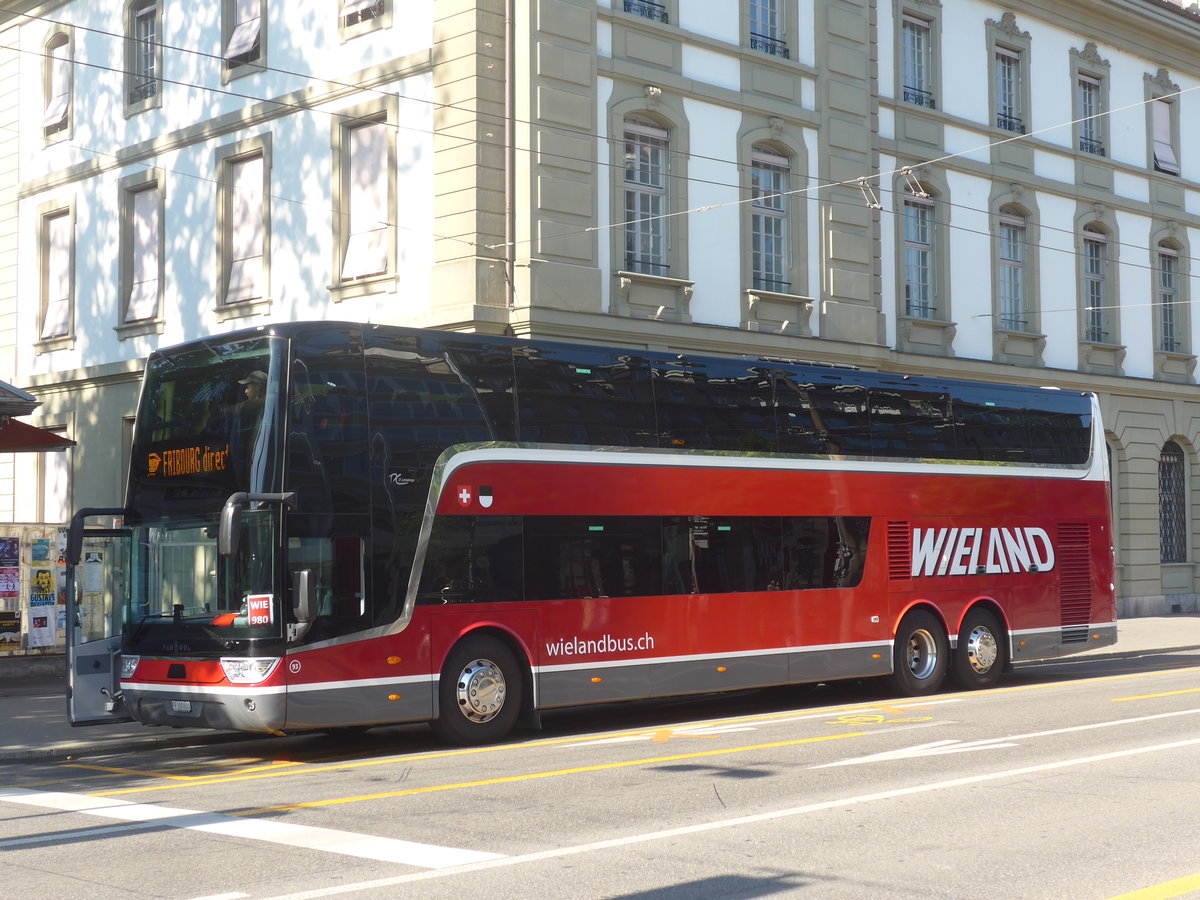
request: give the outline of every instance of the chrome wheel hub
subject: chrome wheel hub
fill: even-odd
[[[506,694],[506,683],[501,669],[492,661],[485,659],[476,659],[466,665],[457,680],[457,699],[461,713],[469,720],[476,723],[487,723],[498,715],[504,706]]]

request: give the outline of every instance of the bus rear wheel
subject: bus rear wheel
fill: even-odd
[[[515,725],[523,703],[523,683],[521,670],[514,654],[505,644],[495,638],[484,635],[466,638],[453,648],[444,665],[439,682],[439,714],[432,724],[435,733],[443,740],[459,745],[474,745],[498,741],[507,735]]]
[[[892,683],[898,692],[908,696],[920,696],[935,693],[941,686],[947,672],[949,652],[948,638],[939,620],[930,612],[923,610],[914,610],[903,618],[895,636]]]
[[[1007,662],[1004,633],[997,617],[987,609],[972,609],[963,620],[951,668],[951,677],[955,684],[962,689],[980,689],[994,686],[998,681]]]

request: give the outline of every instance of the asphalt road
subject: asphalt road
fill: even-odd
[[[774,692],[587,710],[547,717],[543,731],[496,747],[462,750],[436,745],[423,727],[383,729],[356,735],[255,739],[63,760],[0,764],[0,896],[65,898],[313,898],[330,896],[452,898],[903,898],[926,897],[1087,898],[1200,896],[1200,655],[1195,650],[1129,658],[1085,659],[1020,669],[992,691],[889,701],[868,684],[822,688],[805,695]]]

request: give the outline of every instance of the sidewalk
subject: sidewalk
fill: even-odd
[[[49,675],[43,673],[34,677],[0,679],[0,761],[55,759],[152,749],[156,747],[211,743],[238,739],[244,736],[232,732],[154,727],[131,723],[73,728],[66,719],[65,674]],[[1147,654],[1190,649],[1200,650],[1200,613],[1169,616],[1123,619],[1118,621],[1118,642],[1115,646],[1099,648],[1079,655],[1095,657],[1134,657]]]

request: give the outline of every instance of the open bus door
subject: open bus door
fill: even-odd
[[[119,525],[125,513],[124,509],[81,509],[72,518],[68,535],[66,584],[67,592],[67,636],[66,643],[68,720],[75,726],[118,723],[132,721],[119,700],[120,643],[123,619],[130,588],[132,538],[130,530]],[[87,518],[103,516],[113,519],[112,527],[86,527]]]

